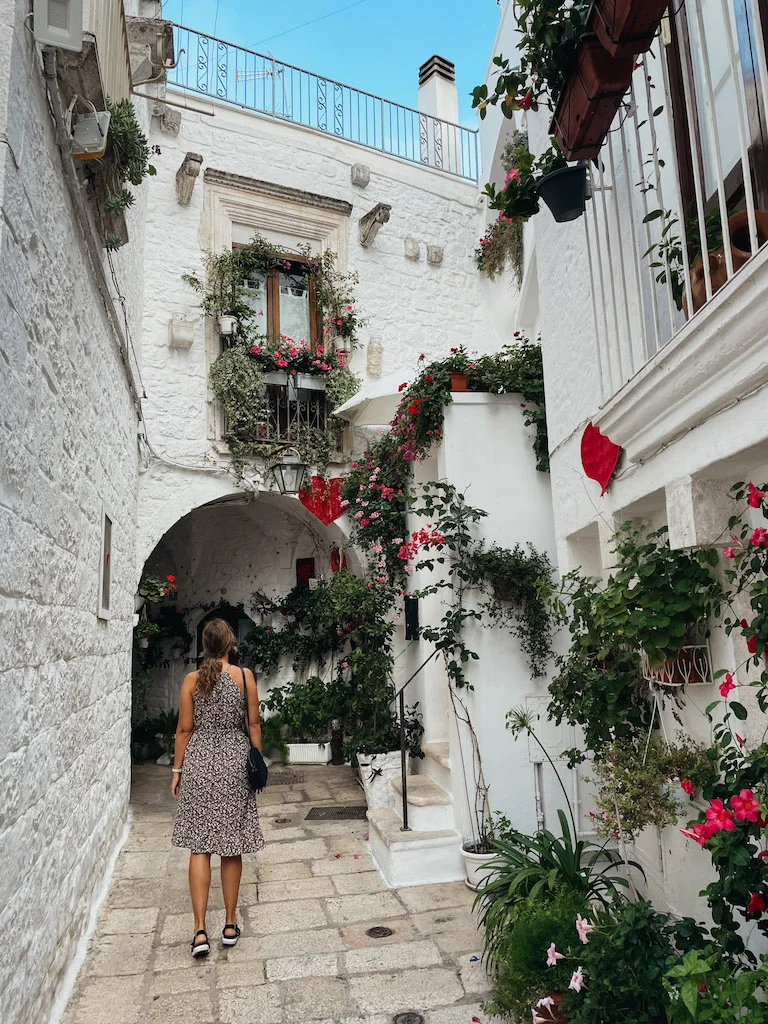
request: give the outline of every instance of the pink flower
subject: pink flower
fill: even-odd
[[[731,559],[735,558],[736,554],[736,547],[730,546],[723,549],[723,557],[727,559]]]
[[[729,693],[736,688],[731,674],[727,673],[723,682],[718,689],[723,698],[727,698]]]
[[[531,109],[533,102],[533,96],[532,91],[533,90],[529,89],[521,101],[519,105],[521,109],[526,110]]]
[[[544,1018],[537,1014],[535,1009],[531,1009],[532,1017],[532,1024],[546,1024],[545,1018]]]
[[[722,800],[717,799],[713,799],[705,813],[709,824],[714,828],[715,832],[724,831],[732,831],[735,827],[731,812],[725,807]]]
[[[735,738],[737,742],[742,747],[745,743],[745,739],[738,734],[734,733]]]
[[[374,554],[381,554],[383,549],[381,545],[380,544],[376,544],[371,547],[371,552]]]
[[[566,958],[563,954],[559,953],[556,949],[554,941],[547,950],[547,966],[556,966],[558,960]]]
[[[756,528],[750,537],[749,544],[753,546],[761,546],[768,547],[768,530],[765,528]]]
[[[505,187],[512,181],[519,183],[521,182],[520,172],[517,168],[513,168],[507,172],[505,179]]]
[[[569,989],[579,993],[584,986],[584,980],[581,966],[579,966],[573,975],[569,984]]]
[[[594,926],[579,914],[576,919],[575,926],[580,939],[583,944],[587,944],[589,934],[594,930]]]
[[[348,669],[349,667],[349,663],[346,661],[345,661],[341,663],[341,668],[344,669]]]
[[[555,1006],[555,999],[551,996],[544,996],[536,1005],[536,1009],[551,1007]]]
[[[683,779],[680,784],[684,792],[689,796],[693,795],[694,791],[694,786],[692,782],[687,779]]]
[[[710,822],[696,824],[690,829],[680,829],[681,833],[688,838],[693,840],[702,846],[718,831]]]
[[[742,789],[738,795],[734,795],[729,801],[736,819],[740,821],[744,821],[757,822],[761,819],[759,802],[755,799],[752,791],[748,789]]]
[[[749,496],[748,497],[748,503],[751,507],[756,508],[760,507],[761,502],[766,496],[766,492],[760,491],[750,482],[748,485]]]

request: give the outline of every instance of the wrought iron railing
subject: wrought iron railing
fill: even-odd
[[[475,182],[479,179],[479,151],[477,131],[435,117],[279,61],[272,58],[174,23],[175,54],[180,55],[177,67],[168,73],[168,85],[311,129],[418,164],[429,167]]]

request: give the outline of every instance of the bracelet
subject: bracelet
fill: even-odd
[[[181,774],[182,772],[182,768],[180,768],[172,767],[172,772],[175,774]]]

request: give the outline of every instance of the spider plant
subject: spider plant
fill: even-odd
[[[618,852],[600,844],[575,838],[568,819],[562,810],[557,810],[562,835],[543,829],[529,836],[512,829],[504,838],[493,842],[492,872],[488,882],[478,894],[474,905],[480,905],[480,922],[486,933],[485,956],[489,962],[496,963],[499,949],[524,904],[537,901],[544,906],[565,891],[582,896],[586,901],[604,906],[623,897],[623,889],[632,888],[629,879],[615,872],[624,864]],[[643,871],[636,862],[630,861],[628,865]]]

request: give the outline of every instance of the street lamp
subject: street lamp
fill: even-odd
[[[284,495],[297,495],[301,489],[305,486],[309,468],[298,455],[286,455],[281,461],[270,467],[271,472],[280,493]]]

